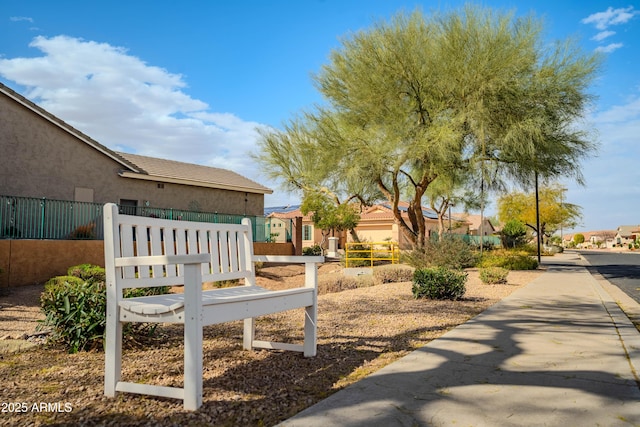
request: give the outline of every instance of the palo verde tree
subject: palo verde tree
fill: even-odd
[[[546,176],[579,173],[578,163],[593,147],[568,125],[580,116],[589,99],[586,88],[597,68],[597,57],[582,53],[569,42],[550,53],[542,40],[541,23],[531,16],[520,18],[469,5],[459,12],[426,16],[419,12],[397,15],[389,22],[382,22],[346,37],[313,79],[326,102],[289,122],[284,130],[263,134],[258,159],[270,175],[293,187],[307,186],[366,201],[379,194],[389,202],[400,230],[417,247],[424,246],[427,226],[422,211],[423,196],[438,177],[469,174],[480,175],[483,185],[500,177],[527,177],[535,156],[535,170]],[[487,179],[487,170],[495,171],[494,177]]]
[[[539,192],[540,230],[536,227],[535,193],[513,192],[501,196],[498,201],[498,216],[503,223],[514,220],[521,222],[533,232],[547,239],[561,227],[574,228],[581,218],[581,208],[577,205],[566,202],[564,194],[566,189],[558,185],[542,186]]]

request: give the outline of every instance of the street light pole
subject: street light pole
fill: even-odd
[[[537,253],[538,263],[541,264],[541,239],[540,226],[539,203],[538,178],[538,173],[536,169],[535,174],[535,188],[536,210],[536,220],[537,242]]]

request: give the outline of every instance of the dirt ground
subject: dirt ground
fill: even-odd
[[[416,300],[411,296],[411,282],[385,284],[331,293],[319,292],[318,356],[305,359],[298,353],[262,350],[249,352],[242,350],[242,322],[210,326],[205,329],[204,357],[205,361],[203,407],[197,412],[183,412],[181,401],[121,393],[115,398],[103,397],[104,353],[96,351],[70,354],[57,347],[42,344],[42,338],[34,332],[42,316],[39,307],[40,286],[30,286],[12,290],[9,295],[0,296],[0,380],[3,385],[3,410],[0,414],[0,425],[163,425],[270,426],[278,423],[344,387],[394,361],[469,319],[542,274],[542,270],[510,272],[507,285],[485,285],[480,282],[477,270],[470,269],[465,298],[460,301],[440,301]],[[151,382],[162,385],[182,386],[182,330],[180,326],[161,326],[155,336],[145,341],[126,344],[123,374],[126,380]],[[293,342],[301,342],[303,315],[301,309],[260,318],[257,323],[257,337]],[[302,266],[275,266],[262,269],[258,280],[260,285],[273,289],[300,285],[304,279]],[[326,263],[319,270],[320,283],[330,281],[341,274],[339,264]]]

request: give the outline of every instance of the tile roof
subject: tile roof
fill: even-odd
[[[284,205],[286,206],[266,207],[264,209],[264,214],[265,216],[269,216],[272,214],[280,214],[292,212],[300,209],[300,205]]]
[[[181,184],[218,188],[255,193],[270,194],[272,190],[235,172],[224,169],[144,156],[119,152],[117,154],[142,170],[142,174],[124,172],[120,175],[130,178],[148,179]]]

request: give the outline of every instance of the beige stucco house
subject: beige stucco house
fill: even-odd
[[[468,223],[468,232],[463,234],[468,234],[474,236],[491,236],[496,234],[496,228],[490,219],[484,216],[474,214],[460,213],[452,215],[467,223]]]
[[[84,134],[4,85],[0,84],[0,186],[0,195],[102,203],[113,202],[126,206],[146,206],[253,216],[263,216],[264,195],[272,193],[270,189],[236,173],[228,170],[113,151]]]
[[[387,203],[380,203],[367,208],[361,212],[361,218],[355,230],[360,240],[370,242],[382,242],[389,241],[398,243],[401,248],[409,248],[411,245],[404,236],[395,221],[392,209]],[[267,216],[272,222],[272,226],[277,219],[288,220],[298,217],[302,217],[303,236],[302,247],[309,247],[322,242],[322,232],[314,226],[310,215],[303,215],[298,205],[270,212]],[[430,209],[425,207],[423,213],[426,223],[426,231],[427,237],[438,231],[438,223],[436,213]],[[453,233],[468,234],[468,222],[454,217],[455,227]],[[338,237],[338,248],[344,248],[344,242],[353,240],[348,233],[344,232],[329,237]],[[407,203],[400,203],[399,209],[404,218],[408,223],[408,216],[406,212]],[[326,241],[323,246],[327,246]]]
[[[640,225],[622,225],[617,228],[615,237],[614,238],[614,242],[619,246],[626,246],[631,243],[635,243],[640,237]]]

